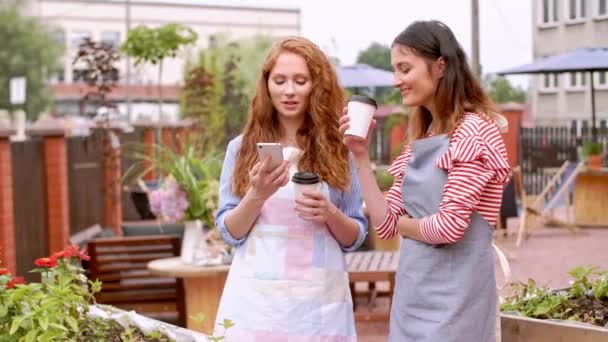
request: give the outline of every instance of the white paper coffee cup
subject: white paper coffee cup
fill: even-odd
[[[375,100],[369,97],[361,95],[351,95],[347,104],[348,110],[348,115],[350,119],[349,128],[345,131],[345,135],[353,135],[365,139],[368,134],[369,128],[377,108],[377,105]]]
[[[321,183],[319,178],[317,174],[310,172],[298,172],[293,175],[292,180],[294,184],[294,198],[300,197],[304,191],[319,191],[321,187]]]

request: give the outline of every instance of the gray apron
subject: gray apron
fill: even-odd
[[[391,312],[389,342],[493,342],[495,337],[496,302],[497,298],[494,271],[494,256],[492,248],[492,229],[488,222],[476,212],[472,215],[470,224],[462,239],[453,244],[431,245],[409,239],[402,239],[399,266],[396,277],[396,286]],[[445,134],[432,137],[418,140],[413,143],[412,155],[406,168],[402,188],[404,206],[408,214],[414,218],[419,219],[438,212],[445,184],[447,180],[447,172],[434,164],[449,148],[449,139]]]

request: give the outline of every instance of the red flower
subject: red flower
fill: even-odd
[[[37,267],[46,268],[52,268],[56,266],[57,266],[57,259],[53,257],[44,257],[42,258],[36,259],[35,262],[34,262]]]
[[[8,269],[4,268],[0,268],[0,276],[5,275],[10,275],[10,273]]]
[[[7,289],[11,289],[15,287],[15,285],[21,284],[25,284],[23,277],[14,277],[7,283],[6,287]]]
[[[55,253],[50,257],[56,260],[60,259],[64,257],[64,252],[62,251],[58,252]]]
[[[90,260],[90,258],[86,253],[86,248],[83,247],[80,251],[77,246],[73,245],[69,245],[71,246],[66,247],[63,251],[55,253],[51,257],[55,259],[66,258],[71,258],[76,257],[80,259],[81,260]]]

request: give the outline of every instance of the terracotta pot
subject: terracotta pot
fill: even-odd
[[[587,161],[589,169],[594,170],[598,170],[602,168],[603,166],[604,160],[603,155],[590,155],[587,157]]]

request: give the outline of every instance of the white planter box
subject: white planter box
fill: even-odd
[[[114,320],[124,327],[133,326],[141,330],[144,334],[148,334],[154,331],[160,331],[168,337],[177,342],[210,342],[207,336],[201,333],[179,327],[143,316],[133,311],[125,311],[111,306],[103,305],[90,305],[88,316]]]
[[[501,313],[501,341],[504,342],[599,342],[608,342],[608,329],[575,322],[551,320],[544,320],[531,318],[504,313]]]

